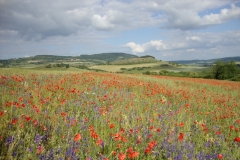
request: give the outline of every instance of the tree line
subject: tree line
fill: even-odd
[[[229,79],[240,79],[239,76],[240,78],[240,69],[239,65],[238,65],[233,61],[227,62],[217,61],[213,67],[212,66],[212,70],[213,78],[216,79],[222,80]]]

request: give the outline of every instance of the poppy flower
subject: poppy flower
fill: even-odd
[[[13,125],[17,123],[18,121],[17,117],[16,119],[15,117],[12,121],[12,123]]]
[[[119,153],[118,158],[118,160],[124,160],[126,157],[126,155],[122,153]]]
[[[222,159],[223,157],[223,155],[222,154],[218,154],[218,159]]]
[[[101,146],[103,145],[103,141],[100,139],[96,141],[96,145]]]
[[[131,159],[133,159],[139,155],[139,152],[134,151],[130,153],[129,152],[128,157]]]
[[[181,127],[185,126],[184,125],[184,123],[182,122],[178,125]]]
[[[114,124],[110,124],[110,129],[114,128]]]
[[[80,140],[81,139],[81,135],[78,133],[74,136],[74,140],[75,142]]]
[[[184,137],[184,134],[182,133],[180,133],[178,139],[180,141],[182,141]]]
[[[128,158],[133,159],[139,155],[139,152],[133,151],[133,148],[129,148],[127,149],[128,157]]]
[[[159,132],[162,130],[159,128],[158,127],[156,131]]]
[[[68,115],[64,112],[61,113],[62,117],[66,117],[64,116]]]
[[[37,148],[36,152],[38,153],[36,154],[41,154],[42,153],[44,149],[43,145],[39,145]]]
[[[240,144],[240,137],[236,137],[234,140],[235,142],[239,142]]]
[[[146,155],[147,154],[150,154],[151,150],[148,146],[145,150]]]
[[[30,118],[32,117],[29,116],[25,117],[26,122],[27,121],[30,121],[32,119]]]

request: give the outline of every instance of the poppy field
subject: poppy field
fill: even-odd
[[[235,82],[188,78],[181,78],[162,76],[132,75],[86,72],[81,73],[75,72],[26,72],[0,72],[0,159],[13,159],[68,160],[127,160],[131,159],[142,160],[176,160],[234,159],[240,159],[240,83]]]

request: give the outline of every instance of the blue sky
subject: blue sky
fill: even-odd
[[[150,55],[162,60],[177,60],[208,59],[224,57],[240,56],[240,4],[239,0],[168,0],[95,0],[88,1],[84,0],[60,0],[56,1],[52,0],[24,0],[20,1],[14,0],[0,0],[0,59],[24,57],[44,54],[45,55],[63,55],[78,56],[82,54],[93,54],[111,52],[122,52],[140,56],[145,55]]]

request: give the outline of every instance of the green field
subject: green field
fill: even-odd
[[[161,76],[154,76],[108,73],[80,72],[84,70],[69,70],[61,71],[49,69],[38,70],[28,69],[11,69],[0,69],[0,94],[1,98],[0,105],[0,159],[13,160],[22,159],[51,160],[55,159],[118,160],[170,160],[178,159],[182,160],[229,159],[237,160],[240,156],[240,116],[239,112],[240,96],[240,83],[236,82],[190,78],[185,78]]]
[[[156,63],[145,63],[141,64],[123,65],[100,65],[92,66],[89,68],[94,69],[99,69],[104,70],[110,72],[117,72],[122,71],[125,73],[141,73],[146,71],[157,72],[164,70],[176,72],[198,72],[203,71],[209,69],[209,67],[190,66],[182,65],[172,65],[167,62],[158,62]],[[144,67],[146,67],[142,69],[138,69],[141,68]],[[124,68],[125,68],[125,70],[121,69]]]

